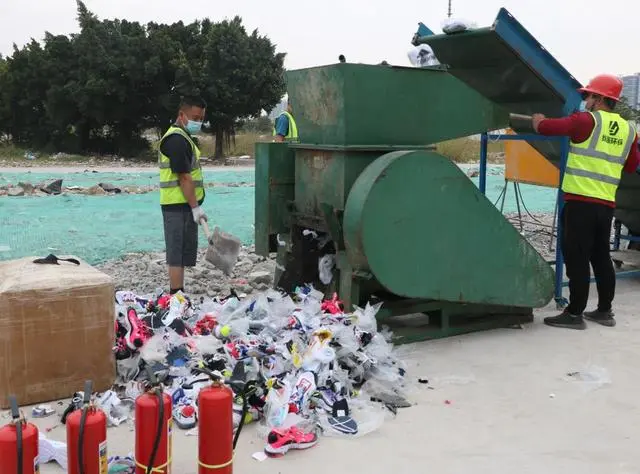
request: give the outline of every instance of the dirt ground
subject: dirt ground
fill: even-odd
[[[235,458],[234,472],[255,474],[342,473],[353,472],[394,473],[483,474],[517,473],[606,474],[640,473],[638,449],[640,417],[638,366],[640,356],[638,306],[636,302],[639,280],[619,280],[615,305],[618,323],[616,328],[606,328],[590,323],[586,332],[544,327],[542,318],[555,312],[554,304],[536,312],[535,322],[522,329],[504,329],[403,346],[411,377],[416,383],[411,395],[415,406],[401,410],[395,419],[388,421],[380,430],[358,439],[322,438],[317,446],[305,452],[293,451],[282,458],[258,462],[250,456],[263,448],[254,426],[249,426],[242,434]],[[173,473],[197,473],[197,438],[174,430]],[[108,430],[109,454],[125,455],[133,450],[134,437],[128,426]],[[596,370],[610,382],[602,385],[584,383],[566,375],[570,372]],[[63,472],[52,462],[41,467],[42,474]],[[47,434],[50,438],[64,440],[64,427],[59,427]],[[430,379],[429,385],[417,384],[418,378]],[[37,423],[49,427],[54,419]],[[590,301],[594,303],[595,287]]]

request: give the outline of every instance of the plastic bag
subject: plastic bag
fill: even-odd
[[[619,245],[620,250],[628,250],[630,242],[631,241],[624,239],[623,241],[621,238],[620,243],[620,247]],[[629,229],[626,226],[622,225],[621,228],[621,236],[630,235]]]
[[[191,339],[191,343],[192,347],[195,351],[201,355],[207,355],[216,354],[223,344],[220,340],[214,337],[206,336],[193,336]]]
[[[431,47],[425,44],[421,44],[409,50],[407,54],[410,62],[414,67],[418,67],[420,68],[440,65],[440,63],[436,57]]]
[[[41,430],[38,437],[38,449],[39,451],[38,456],[40,464],[48,463],[55,460],[66,473],[68,465],[67,456],[67,444],[59,441],[49,440]]]
[[[332,280],[333,276],[332,271],[335,265],[335,255],[327,254],[320,258],[318,263],[319,277],[322,283],[326,285],[330,284]]]
[[[101,395],[97,402],[98,407],[104,412],[107,418],[107,422],[108,426],[118,426],[127,421],[131,413],[131,407],[123,403],[118,397],[116,393],[111,390],[108,390]]]
[[[442,22],[442,29],[445,34],[454,34],[474,29],[478,26],[475,22],[471,22],[463,19],[457,18],[448,18]]]
[[[163,332],[155,335],[149,339],[141,349],[140,354],[143,360],[148,363],[155,362],[165,362],[168,351],[170,350],[168,341]]]
[[[237,237],[222,231],[216,226],[213,232],[211,245],[207,248],[206,260],[211,263],[227,275],[231,275],[232,270],[237,262],[241,248],[241,242]]]
[[[382,302],[372,306],[368,302],[364,309],[356,306],[354,312],[355,325],[362,331],[373,333],[377,333],[377,323],[376,316],[382,305]]]
[[[117,360],[116,363],[118,377],[117,378],[118,383],[125,384],[130,381],[136,378],[140,372],[139,365],[141,357],[140,354],[136,354],[128,359],[121,360]]]
[[[292,389],[289,380],[285,380],[279,383],[282,385],[278,388],[271,388],[267,395],[264,409],[266,425],[270,428],[273,428],[282,426],[286,418],[289,411],[289,403],[292,393]]]
[[[572,381],[580,383],[582,390],[588,392],[601,388],[604,386],[612,383],[609,373],[606,368],[590,365],[581,370],[567,373],[565,380]]]

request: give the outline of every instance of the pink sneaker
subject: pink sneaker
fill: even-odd
[[[128,308],[126,316],[122,319],[122,323],[126,330],[126,334],[124,337],[127,345],[130,349],[135,350],[141,348],[148,339],[149,337],[148,330],[142,321],[138,318],[136,310],[133,307]]]
[[[287,453],[289,449],[294,449],[301,450],[310,448],[316,445],[318,441],[318,436],[314,433],[305,433],[293,425],[292,427],[285,429],[274,429],[269,433],[266,445],[264,449],[265,453],[271,456],[282,456]]]

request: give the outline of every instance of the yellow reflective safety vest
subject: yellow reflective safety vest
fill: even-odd
[[[290,141],[294,141],[298,140],[298,132],[297,125],[294,118],[290,113],[285,111],[281,115],[285,115],[288,119],[288,131],[285,139]],[[273,136],[276,136],[277,133],[274,125],[273,132]]]
[[[158,152],[158,162],[160,174],[160,205],[183,204],[188,202],[183,193],[179,183],[178,175],[172,172],[170,164],[170,159],[161,152],[160,147],[165,138],[173,134],[178,134],[182,136],[188,141],[192,148],[191,174],[195,190],[196,198],[198,202],[202,201],[205,195],[202,170],[200,160],[201,152],[189,134],[178,126],[172,125],[163,136],[160,142]]]
[[[616,113],[604,111],[591,112],[594,119],[595,125],[590,137],[585,141],[581,143],[570,142],[570,147],[562,185],[562,192],[590,197],[606,201],[615,202],[616,194],[626,160],[634,140],[636,132],[631,124],[622,118]]]

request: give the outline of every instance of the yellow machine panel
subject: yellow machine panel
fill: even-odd
[[[504,140],[505,154],[505,179],[509,181],[555,188],[559,187],[559,170],[530,145],[527,142],[518,140]],[[508,129],[507,134],[511,135],[516,134],[512,130]]]

